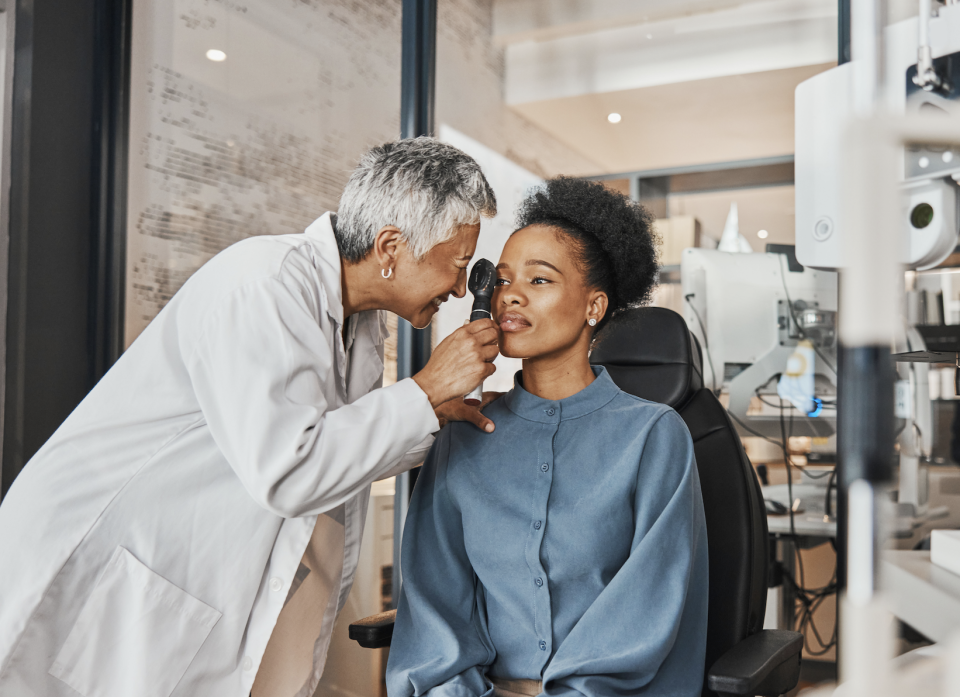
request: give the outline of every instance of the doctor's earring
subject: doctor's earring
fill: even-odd
[[[381,274],[382,278],[387,279],[391,278],[391,277],[393,273],[393,269],[392,267],[388,269],[381,269]]]
[[[592,327],[596,325],[597,324],[597,320],[593,318],[592,318],[588,320],[588,324]]]

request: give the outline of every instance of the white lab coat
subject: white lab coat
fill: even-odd
[[[194,275],[22,471],[0,507],[0,694],[4,697],[93,697],[246,696],[319,514],[343,506],[344,549],[330,555],[339,565],[338,611],[348,595],[354,575],[371,482],[417,464],[439,426],[425,393],[410,379],[382,389],[384,322],[380,312],[358,313],[348,323],[344,338],[339,257],[328,213],[299,235],[252,237],[222,252]],[[320,676],[333,623],[326,623],[314,647],[314,671],[300,693],[311,694]]]

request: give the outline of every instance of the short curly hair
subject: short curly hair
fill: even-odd
[[[597,182],[562,176],[547,181],[522,202],[517,214],[517,230],[536,224],[553,227],[565,233],[575,244],[579,258],[579,265],[586,278],[587,284],[606,293],[609,303],[607,311],[595,329],[597,333],[617,314],[648,302],[657,281],[659,266],[659,240],[654,227],[655,217],[639,204]]]

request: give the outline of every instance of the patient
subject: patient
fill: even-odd
[[[389,697],[420,695],[463,697],[535,695],[701,695],[706,638],[708,561],[705,522],[692,442],[683,421],[671,408],[623,393],[602,368],[589,366],[589,350],[607,323],[621,311],[647,300],[656,279],[657,255],[651,217],[643,208],[595,183],[559,177],[522,203],[517,229],[503,249],[493,310],[501,331],[501,354],[524,359],[512,390],[484,410],[497,427],[489,436],[469,425],[452,423],[441,431],[422,469],[409,509],[402,543],[402,586],[387,672]]]

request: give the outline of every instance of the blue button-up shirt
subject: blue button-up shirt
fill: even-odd
[[[402,550],[403,581],[387,672],[389,696],[478,697],[492,693],[488,675],[504,678],[543,680],[546,695],[700,695],[706,642],[708,565],[705,522],[692,442],[684,423],[672,409],[622,392],[602,368],[595,368],[596,380],[581,392],[560,401],[543,400],[523,389],[519,372],[515,388],[484,411],[497,424],[494,434],[484,434],[469,424],[452,423],[442,430],[421,471],[406,521]]]

